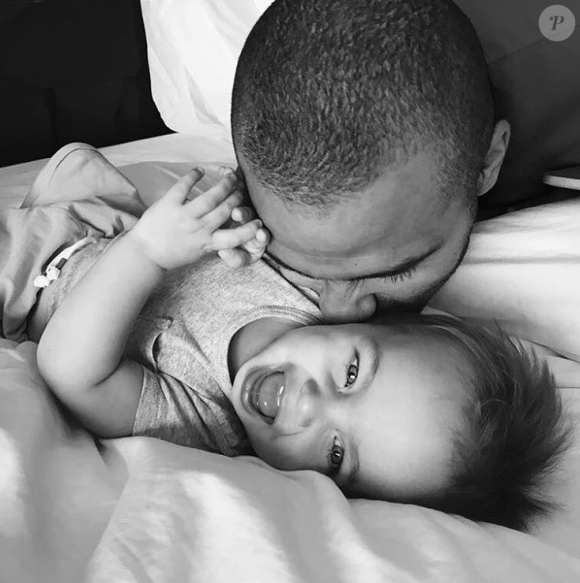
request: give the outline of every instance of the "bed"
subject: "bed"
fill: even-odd
[[[73,582],[150,581],[360,581],[467,582],[488,581],[557,583],[580,581],[580,440],[567,455],[552,491],[564,509],[538,524],[531,535],[498,527],[478,524],[420,507],[361,500],[347,500],[328,478],[311,472],[280,472],[253,458],[230,459],[146,438],[133,438],[96,442],[87,433],[72,424],[50,396],[36,371],[34,343],[13,344],[3,339],[0,345],[0,468],[1,580]],[[466,315],[474,308],[481,319],[499,319],[514,301],[525,301],[536,317],[517,318],[518,334],[536,343],[548,356],[575,424],[580,428],[580,371],[578,286],[567,289],[556,285],[548,307],[535,305],[515,284],[535,276],[540,295],[547,252],[551,265],[578,281],[580,261],[580,234],[572,235],[565,228],[580,222],[580,205],[570,201],[559,207],[539,207],[479,224],[464,267],[436,299],[433,306]],[[211,171],[223,163],[232,163],[233,152],[227,132],[215,126],[200,136],[173,134],[105,148],[101,151],[131,179],[150,202],[192,164],[203,163]],[[2,204],[19,204],[43,162],[38,161],[0,169]],[[515,243],[528,248],[527,257],[511,268],[507,283],[502,276]],[[575,328],[566,338],[566,320],[551,303],[576,305]],[[494,291],[489,298],[477,291],[482,276]],[[539,227],[539,219],[550,216],[553,226],[549,229]],[[556,239],[576,253],[563,253],[555,244]],[[460,299],[470,297],[473,305]]]
[[[471,521],[415,506],[345,498],[331,480],[313,472],[280,472],[257,459],[245,457],[230,459],[144,437],[98,441],[76,426],[50,395],[36,369],[34,343],[0,342],[0,581],[13,582],[221,582],[442,582],[571,583],[580,581],[580,275],[580,203],[579,199],[527,209],[478,223],[466,262],[433,301],[432,308],[483,321],[498,321],[512,334],[532,343],[549,361],[576,432],[575,439],[549,489],[562,508],[537,524],[529,534]],[[105,147],[101,152],[137,186],[147,203],[152,201],[192,165],[205,165],[209,182],[221,164],[235,163],[228,126],[211,115],[195,119],[186,131]],[[0,207],[20,204],[44,161],[38,160],[0,169]],[[148,28],[154,95],[169,127],[179,126],[177,94],[172,96],[171,108],[161,97],[162,49],[152,41],[156,30]],[[241,9],[243,2],[229,5],[248,27],[256,14]],[[155,2],[143,2],[145,22],[161,15],[152,12]],[[172,2],[158,2],[169,19]],[[268,2],[252,2],[257,14]]]

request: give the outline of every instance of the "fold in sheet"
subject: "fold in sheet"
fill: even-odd
[[[563,510],[538,525],[532,536],[497,527],[479,524],[418,507],[363,500],[347,500],[327,477],[311,472],[279,472],[252,458],[231,459],[145,438],[132,438],[96,443],[87,433],[73,425],[53,400],[35,369],[35,345],[29,342],[19,345],[0,339],[0,581],[64,583],[209,581],[214,582],[378,582],[388,581],[421,582],[575,583],[580,580],[580,501],[577,494],[580,477],[580,446],[578,440],[568,455],[553,492],[563,506]],[[210,167],[216,160],[232,161],[231,146],[221,137],[172,135],[104,149],[106,155],[114,164],[132,164],[131,183],[145,161],[154,163],[169,181],[174,179],[163,169],[164,162]],[[487,253],[484,288],[469,284],[482,264],[469,258],[460,289],[473,291],[471,308],[486,307],[493,290],[507,310],[510,296],[517,296],[519,277],[494,279],[493,258],[511,239],[500,234],[511,225],[498,225],[498,248]],[[0,187],[7,183],[9,199],[0,201],[4,205],[25,195],[41,162],[0,170]],[[578,428],[580,424],[580,392],[571,389],[564,392]],[[567,293],[578,301],[577,291],[551,284],[542,291],[547,299]],[[568,360],[568,382],[580,379],[573,362]],[[548,301],[534,308],[558,310],[558,306]],[[153,199],[156,186],[165,188],[163,177],[149,193]],[[525,326],[533,334],[531,310]],[[485,253],[485,239],[480,239],[478,254]],[[560,221],[567,222],[573,217],[563,210]],[[538,319],[548,325],[549,311]],[[531,244],[528,268],[534,265]],[[538,237],[531,225],[527,237]],[[449,299],[463,300],[460,291]]]

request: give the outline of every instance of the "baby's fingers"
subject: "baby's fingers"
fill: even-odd
[[[269,231],[262,227],[257,232],[255,236],[249,241],[239,247],[223,249],[217,253],[226,264],[233,268],[241,268],[252,264],[256,262],[263,256],[270,239]]]
[[[240,206],[233,209],[231,216],[232,220],[238,223],[246,223],[256,218],[255,212],[249,207],[244,206]]]
[[[244,251],[238,248],[229,249],[229,248],[218,251],[218,254],[223,261],[230,267],[236,269],[247,266],[252,262],[250,256]]]
[[[221,179],[218,183],[188,203],[187,207],[196,217],[202,217],[218,208],[240,185],[240,184],[235,174],[231,173]],[[228,210],[228,219],[233,207]],[[237,204],[242,201],[240,199]]]
[[[243,196],[241,192],[236,190],[234,191],[215,208],[206,214],[202,219],[205,225],[212,231],[218,229],[230,221],[233,210],[237,209],[239,204],[242,202]],[[252,221],[246,221],[245,224],[247,224]]]
[[[166,194],[164,198],[165,200],[174,202],[177,204],[182,204],[186,201],[191,190],[201,179],[204,175],[204,168],[195,168],[180,178]]]
[[[257,254],[262,255],[268,245],[270,241],[270,232],[266,228],[262,228],[258,230],[258,231],[254,239],[250,240],[249,242],[244,245],[244,249],[253,254]]]
[[[226,249],[232,249],[243,245],[254,238],[259,230],[262,226],[261,220],[255,218],[255,220],[235,228],[225,229],[220,229],[215,231],[212,236],[212,245],[214,250],[218,251]]]

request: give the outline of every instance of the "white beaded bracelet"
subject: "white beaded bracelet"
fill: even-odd
[[[93,243],[97,240],[93,237],[85,237],[74,244],[66,248],[57,255],[48,265],[43,274],[37,276],[33,282],[34,287],[43,289],[59,277],[61,269],[74,253],[89,244]]]

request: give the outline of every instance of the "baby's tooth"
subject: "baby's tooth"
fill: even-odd
[[[278,391],[277,396],[277,404],[278,408],[280,406],[282,394],[284,390],[284,385],[281,385]]]

